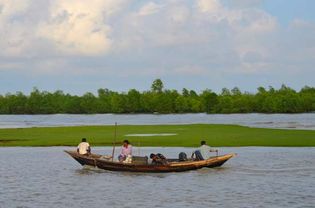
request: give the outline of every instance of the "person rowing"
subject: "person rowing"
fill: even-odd
[[[218,155],[218,151],[219,150],[215,149],[212,148],[205,143],[207,142],[203,140],[200,144],[201,144],[201,145],[198,150],[194,151],[192,155],[192,157],[194,157],[194,155],[197,160],[205,160],[210,158],[211,157],[210,152],[216,152]]]

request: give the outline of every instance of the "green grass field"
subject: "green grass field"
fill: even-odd
[[[200,140],[206,140],[210,146],[281,146],[292,147],[315,146],[315,131],[303,130],[288,130],[270,129],[252,128],[233,125],[220,125],[196,124],[194,125],[125,125],[117,127],[117,143],[127,138],[133,145],[150,146],[172,146],[193,147],[199,145]],[[0,129],[0,146],[70,146],[77,145],[80,141],[82,137],[86,137],[92,146],[112,146],[114,135],[114,126],[80,126],[78,127],[56,127],[34,128],[6,129]],[[134,137],[126,137],[125,134],[144,134],[146,133],[174,133],[178,135],[172,136]]]

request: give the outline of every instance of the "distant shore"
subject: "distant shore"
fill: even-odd
[[[206,89],[199,92],[189,89],[184,88],[180,91],[173,89],[165,89],[161,79],[157,79],[153,81],[150,90],[144,91],[139,91],[135,89],[131,89],[126,92],[117,92],[106,89],[98,89],[97,94],[89,92],[87,92],[82,96],[67,94],[60,90],[54,92],[42,91],[36,88],[29,94],[24,94],[21,92],[12,93],[0,94],[0,114],[31,114],[35,115],[46,114],[94,114],[113,113],[117,114],[126,113],[146,113],[161,114],[184,113],[199,113],[220,114],[243,113],[307,113],[315,111],[315,87],[305,86],[301,89],[297,91],[283,84],[278,90],[270,86],[268,89],[262,87],[258,87],[255,93],[243,92],[236,86],[232,89],[222,88],[221,93],[216,93],[210,89]]]
[[[199,146],[200,140],[206,140],[209,145],[218,147],[223,146],[229,147],[248,146],[264,146],[287,147],[315,147],[315,131],[303,130],[291,130],[273,129],[253,128],[234,125],[208,124],[191,124],[187,125],[123,125],[117,127],[117,136],[115,141],[114,136],[115,126],[85,126],[63,127],[18,128],[12,129],[0,129],[0,147],[13,146],[76,146],[83,137],[87,138],[91,146],[112,146],[114,141],[118,146],[123,139],[127,139],[135,146],[151,146],[174,147],[194,147]]]

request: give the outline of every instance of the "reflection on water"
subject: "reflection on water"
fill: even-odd
[[[190,124],[194,123],[213,124],[234,124],[253,127],[278,128],[293,129],[315,129],[315,113],[303,114],[233,114],[229,115],[221,114],[201,114],[169,114],[165,115],[137,114],[106,114],[84,115],[69,115],[65,114],[47,115],[0,115],[0,128],[22,128],[48,126],[68,126],[91,125],[113,125],[115,121],[119,124],[145,125],[152,124]]]
[[[284,207],[314,207],[315,167],[315,148],[270,148],[258,147],[222,148],[221,153],[235,152],[239,155],[227,162],[223,167],[212,169],[205,168],[201,170],[178,173],[153,173],[149,174],[143,173],[113,172],[93,168],[81,167],[78,163],[63,152],[64,147],[32,148],[11,147],[7,148],[0,148],[0,207],[113,207],[212,207],[233,207],[237,208],[250,207],[269,207],[273,208]],[[191,148],[143,148],[142,152],[146,155],[157,151],[169,157],[176,157],[179,152],[192,152]],[[98,153],[111,153],[111,148],[92,148]]]

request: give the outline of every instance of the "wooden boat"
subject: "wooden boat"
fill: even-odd
[[[190,159],[186,161],[179,161],[176,159],[169,159],[167,164],[150,164],[144,160],[141,162],[128,163],[116,162],[97,154],[83,155],[78,154],[76,151],[64,151],[67,153],[82,165],[94,166],[95,167],[106,170],[115,171],[143,172],[180,172],[192,170],[196,170],[205,167],[210,168],[222,166],[228,160],[237,154],[229,154],[218,156],[212,157],[206,160],[198,160],[200,161]]]

